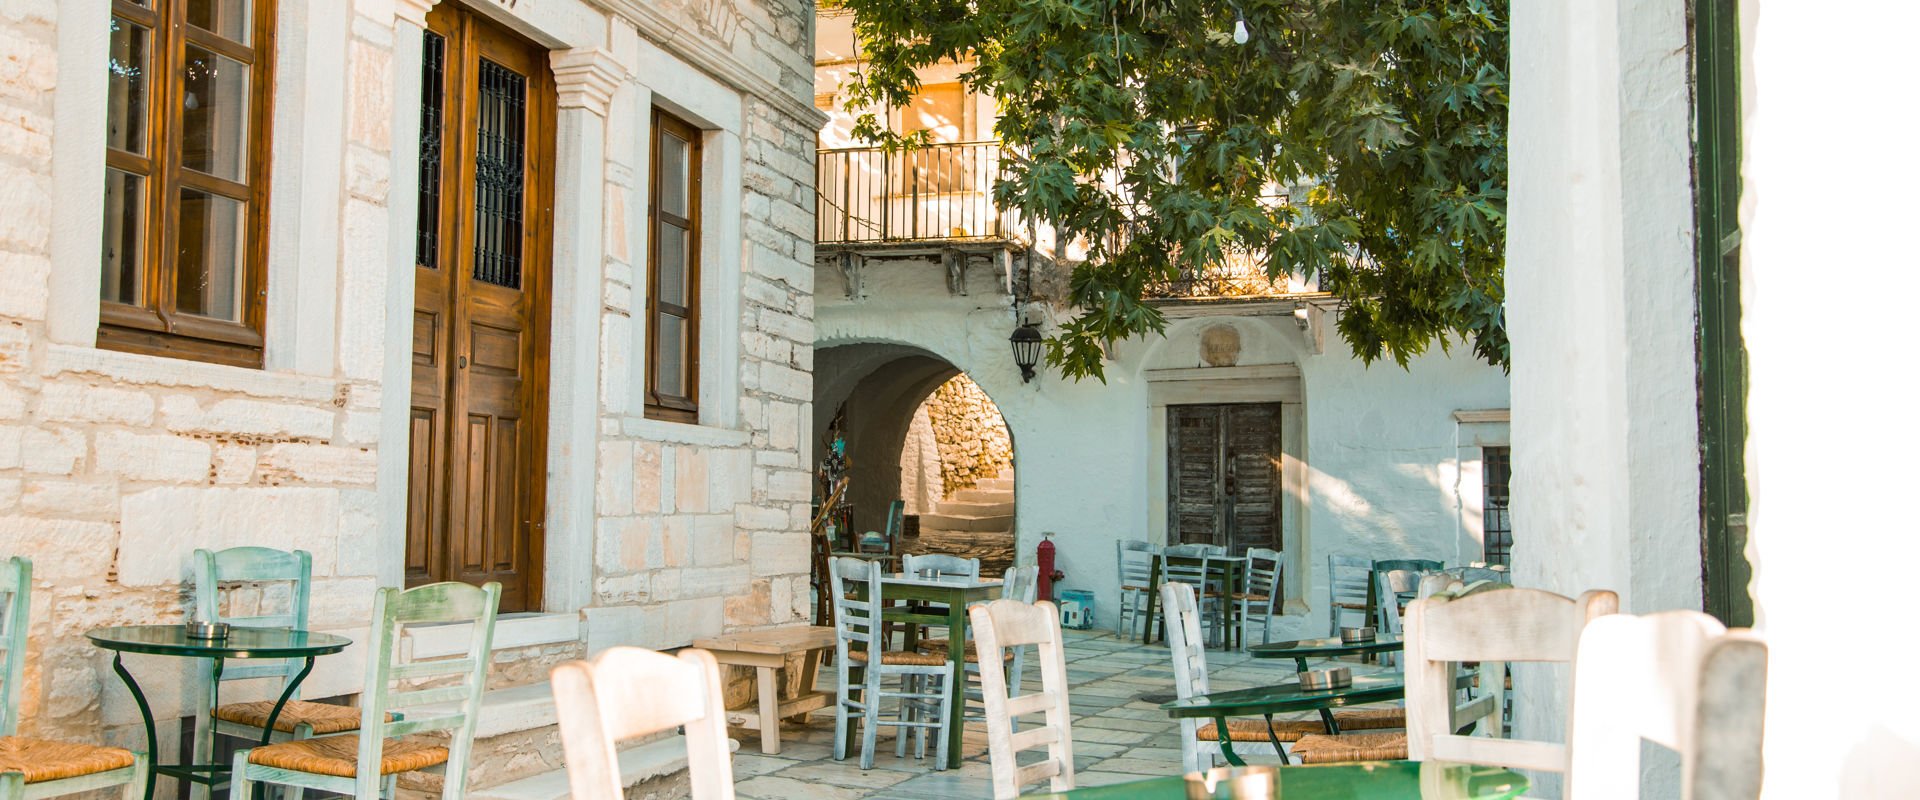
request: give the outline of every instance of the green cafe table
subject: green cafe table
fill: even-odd
[[[350,644],[350,639],[336,635],[284,628],[232,627],[224,639],[200,639],[188,637],[185,624],[105,627],[89,631],[86,636],[97,646],[114,652],[113,667],[132,695],[145,726],[147,749],[153,762],[145,789],[145,800],[152,800],[156,775],[169,775],[177,779],[214,786],[231,770],[231,764],[191,764],[161,765],[158,760],[156,723],[150,707],[137,681],[121,662],[124,653],[211,660],[215,692],[226,659],[305,659],[304,667],[287,682],[266,721],[261,746],[268,745],[281,711],[312,669],[317,656],[340,652]],[[212,724],[204,719],[198,724]]]
[[[1278,767],[1276,797],[1318,800],[1509,800],[1520,797],[1530,786],[1526,777],[1507,769],[1440,762],[1399,761],[1307,766]],[[1024,795],[1029,798],[1053,798],[1061,800],[1185,800],[1185,777],[1177,775],[1073,790],[1061,793]]]
[[[1327,711],[1333,708],[1398,700],[1404,697],[1404,682],[1400,673],[1384,673],[1372,675],[1355,675],[1349,687],[1321,690],[1302,690],[1297,680],[1273,686],[1217,692],[1165,703],[1160,706],[1174,719],[1199,718],[1214,720],[1219,731],[1227,731],[1229,718],[1261,716],[1268,722],[1269,735],[1276,751],[1285,752],[1272,729],[1274,714],[1304,711]],[[1234,766],[1244,766],[1245,762],[1233,751],[1230,737],[1220,737],[1222,757]],[[1338,734],[1329,714],[1322,719],[1327,721],[1329,733]]]
[[[1386,652],[1400,652],[1404,646],[1399,634],[1380,633],[1372,640],[1360,642],[1347,642],[1338,637],[1291,641],[1248,646],[1246,651],[1255,658],[1293,658],[1297,670],[1304,673],[1308,668],[1307,659],[1315,657],[1324,658],[1371,655]],[[1323,720],[1330,730],[1337,731],[1331,710],[1322,708],[1320,712]]]
[[[905,623],[907,627],[906,649],[916,649],[920,625],[944,625],[948,630],[948,656],[960,676],[955,689],[964,685],[964,664],[968,625],[967,605],[997,598],[1003,583],[998,579],[974,579],[959,577],[937,579],[899,574],[882,577],[882,597],[885,602],[918,601],[905,607],[888,608],[882,612],[882,621],[889,623]],[[948,768],[957,770],[961,765],[964,739],[961,729],[965,711],[966,692],[957,690],[953,693],[948,718],[956,726],[949,737]],[[939,606],[939,613],[915,613],[914,608],[927,608]]]

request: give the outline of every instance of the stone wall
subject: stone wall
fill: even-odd
[[[1013,465],[1012,441],[1004,420],[997,406],[973,380],[963,374],[954,377],[930,395],[924,405],[937,446],[944,496],[951,497],[955,492],[975,486],[978,481],[997,477]]]
[[[70,158],[60,142],[99,142],[106,111],[97,84],[107,4],[22,0],[0,6],[0,553],[32,557],[37,572],[25,679],[16,693],[24,734],[135,745],[139,716],[86,629],[182,619],[192,550],[248,544],[307,549],[314,557],[313,625],[363,640],[375,589],[400,583],[405,535],[411,264],[419,21],[432,1],[357,2],[345,15],[328,3],[281,3],[273,155],[266,369],[250,370],[96,349],[101,156],[91,143]],[[653,5],[525,0],[495,10],[559,44],[553,330],[545,610],[577,637],[502,648],[490,684],[496,688],[540,681],[553,662],[619,643],[676,648],[705,633],[794,621],[807,609],[808,407],[812,391],[812,211],[811,6],[786,0]],[[646,420],[634,387],[645,367],[636,309],[644,308],[646,126],[656,101],[697,117],[708,130],[703,182],[713,198],[703,242],[703,414],[698,426]],[[162,750],[172,752],[172,723],[197,692],[186,661],[129,658],[161,720]],[[306,696],[355,692],[362,674],[357,646],[314,671]],[[495,744],[517,764],[545,763],[551,742],[535,735]]]

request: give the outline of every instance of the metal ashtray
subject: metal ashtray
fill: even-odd
[[[230,628],[229,624],[220,622],[193,622],[186,625],[186,634],[188,638],[200,640],[218,640],[227,638]]]
[[[1361,627],[1341,627],[1340,632],[1340,637],[1343,643],[1352,644],[1371,642],[1376,639],[1377,631],[1374,626],[1365,626]]]
[[[1189,772],[1185,777],[1186,797],[1190,800],[1271,800],[1276,797],[1277,785],[1277,770],[1270,766],[1250,766],[1246,767],[1224,767],[1211,769],[1203,772]]]
[[[1335,667],[1327,669],[1303,671],[1299,673],[1299,684],[1302,690],[1326,690],[1347,688],[1352,685],[1352,674],[1350,669],[1345,667]]]

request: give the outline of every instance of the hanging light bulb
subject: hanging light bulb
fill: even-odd
[[[1236,45],[1243,45],[1247,43],[1250,37],[1249,30],[1243,14],[1236,9],[1236,18],[1232,36],[1233,40]]]

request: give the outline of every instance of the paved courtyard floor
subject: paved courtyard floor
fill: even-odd
[[[1173,694],[1172,661],[1163,644],[1144,645],[1100,631],[1067,631],[1066,655],[1078,785],[1092,786],[1179,773],[1181,762],[1178,725],[1158,708],[1160,700],[1144,701],[1141,696]],[[807,726],[784,726],[780,755],[761,755],[755,734],[742,731],[734,766],[737,796],[762,800],[852,800],[856,798],[897,798],[915,800],[992,797],[984,729],[979,722],[966,725],[963,766],[958,770],[934,771],[931,752],[925,760],[915,758],[910,744],[907,758],[896,757],[891,727],[881,727],[873,770],[860,770],[857,750],[845,761],[832,760],[833,715],[819,711]],[[1294,676],[1291,660],[1257,660],[1240,653],[1209,650],[1208,657],[1211,688],[1216,691],[1279,683]],[[1025,678],[1030,689],[1038,689],[1038,667],[1028,663]],[[823,677],[831,681],[831,670],[823,670]]]

